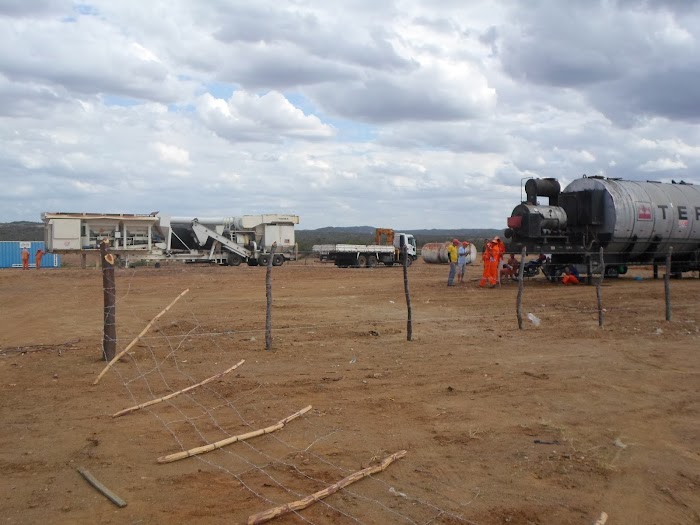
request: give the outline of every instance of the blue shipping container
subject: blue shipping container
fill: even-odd
[[[0,268],[22,268],[22,263],[21,256],[22,246],[27,245],[30,255],[30,268],[35,268],[35,254],[38,249],[44,250],[44,241],[38,241],[24,242],[18,241],[0,241]],[[57,268],[61,266],[61,259],[59,255],[45,253],[41,262],[41,268]]]

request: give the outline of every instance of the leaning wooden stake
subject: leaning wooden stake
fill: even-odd
[[[268,261],[266,275],[266,297],[267,301],[266,314],[266,350],[272,350],[272,314],[271,310],[272,306],[272,269],[274,256],[277,245],[275,241],[272,245]]]
[[[93,383],[95,386],[108,370],[140,340],[155,322],[163,315],[183,296],[188,293],[189,289],[186,289],[150,322],[143,330],[126,348],[113,358],[95,380]]]
[[[671,305],[670,284],[671,262],[673,247],[669,247],[668,253],[666,257],[666,270],[664,278],[665,297],[666,309],[666,321],[671,321]]]
[[[112,415],[112,417],[118,417],[137,410],[162,402],[170,399],[204,385],[221,377],[236,369],[246,361],[242,359],[240,362],[226,370],[196,384],[157,399],[124,409]]]
[[[527,248],[523,247],[521,253],[521,258],[518,273],[518,290],[516,302],[516,313],[518,322],[518,326],[521,331],[523,328],[523,322],[521,306],[523,292],[524,280],[524,269],[525,263],[526,249]]]
[[[113,359],[116,352],[116,297],[114,268],[115,258],[113,254],[109,253],[109,241],[103,240],[100,244],[101,263],[103,279],[103,289],[104,305],[103,310],[104,320],[103,343],[103,358],[107,361]]]
[[[403,256],[403,267],[404,287],[407,306],[407,340],[412,342],[412,311],[410,295],[409,289],[408,274],[408,265],[409,257],[407,249],[407,245],[402,248]]]
[[[100,482],[87,470],[82,468],[77,468],[78,472],[95,488],[116,505],[121,508],[125,507],[127,503],[107,488]]]
[[[283,428],[285,424],[308,412],[313,407],[310,405],[297,412],[279,421],[277,424],[261,429],[244,434],[227,438],[207,445],[176,453],[166,456],[159,457],[157,460],[158,463],[167,463],[212,451],[238,441],[244,441],[262,435],[270,433]]]
[[[283,505],[252,515],[248,519],[248,525],[256,525],[264,523],[276,517],[307,508],[315,502],[335,493],[347,486],[366,477],[384,470],[394,461],[403,457],[407,454],[407,450],[402,450],[387,457],[378,465],[358,471],[348,476],[328,487],[299,500]]]
[[[604,322],[604,318],[602,304],[602,295],[601,288],[604,278],[605,271],[604,256],[604,250],[601,246],[599,253],[599,261],[600,275],[596,287],[596,292],[598,313],[598,317],[599,327],[603,329]]]

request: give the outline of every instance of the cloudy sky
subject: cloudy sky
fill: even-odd
[[[700,182],[700,4],[694,0],[206,0],[102,0],[80,3],[70,0],[0,0],[0,221],[39,220],[42,211],[149,213],[154,211],[181,216],[224,216],[280,212],[300,215],[300,228],[361,225],[401,228],[501,227],[521,197],[521,180],[526,177],[557,177],[564,185],[584,174],[647,180]]]

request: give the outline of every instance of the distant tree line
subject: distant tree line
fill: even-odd
[[[16,221],[18,222],[0,223],[0,241],[44,241],[44,232],[43,223],[37,223],[25,221]]]

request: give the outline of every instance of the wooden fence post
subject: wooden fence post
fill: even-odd
[[[604,322],[603,309],[602,307],[601,286],[604,279],[605,270],[604,257],[604,249],[600,246],[599,254],[599,258],[600,276],[597,282],[596,288],[596,292],[598,312],[598,317],[599,327],[603,329]]]
[[[271,319],[272,315],[271,311],[272,303],[272,285],[271,280],[273,261],[277,244],[275,241],[271,246],[266,273],[266,295],[267,299],[266,318],[266,350],[272,350],[272,332]]]
[[[673,247],[671,246],[666,256],[666,272],[664,278],[665,297],[666,309],[666,321],[671,321],[671,307],[670,284],[671,262]]]
[[[407,340],[412,342],[412,311],[409,288],[408,275],[408,264],[409,256],[407,250],[407,246],[402,247],[403,261],[403,270],[404,286],[407,308]]]
[[[526,251],[526,247],[522,247],[521,256],[519,268],[518,273],[518,290],[516,302],[516,313],[518,322],[518,326],[521,331],[523,328],[523,322],[521,308],[522,299],[524,282],[524,271]]]
[[[104,310],[103,353],[104,359],[108,362],[114,358],[116,353],[116,298],[114,268],[115,258],[113,254],[109,252],[109,241],[105,239],[100,244],[100,249],[103,280]]]
[[[587,273],[586,284],[591,286],[592,282],[592,264],[591,257],[590,253],[587,252],[585,257]]]

